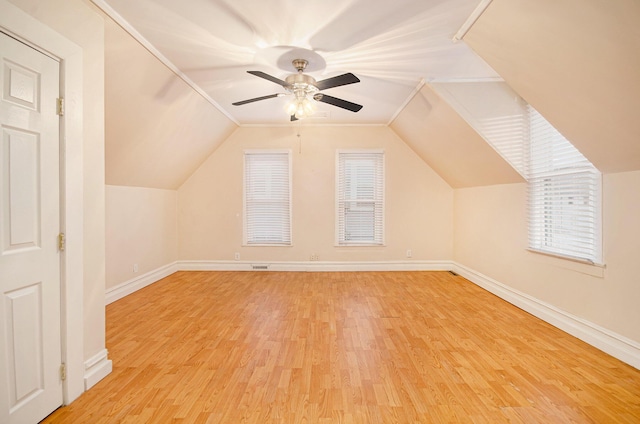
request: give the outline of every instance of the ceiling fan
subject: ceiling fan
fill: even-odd
[[[302,73],[308,64],[306,59],[294,59],[292,64],[298,73],[287,76],[285,80],[282,80],[260,71],[246,71],[249,73],[280,85],[288,92],[268,95],[231,103],[236,106],[272,98],[287,96],[292,94],[294,98],[287,106],[287,111],[291,117],[291,122],[313,114],[314,106],[309,97],[316,101],[329,104],[338,107],[354,112],[358,112],[364,106],[322,93],[320,91],[336,87],[361,82],[353,73],[347,73],[320,81],[316,81],[312,76]]]

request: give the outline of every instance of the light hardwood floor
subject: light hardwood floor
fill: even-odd
[[[107,306],[107,346],[115,370],[71,405],[54,412],[44,423],[459,423],[640,423],[640,371],[619,361],[516,308],[458,276],[443,272],[284,273],[277,272],[180,272]]]

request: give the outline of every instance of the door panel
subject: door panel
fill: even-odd
[[[59,91],[59,63],[45,55],[0,32],[0,211],[0,423],[37,423],[62,404],[60,306],[61,283],[60,256],[57,240],[60,229],[59,157],[59,118],[56,112],[56,101]]]
[[[22,249],[40,247],[40,223],[39,214],[40,182],[38,169],[40,152],[40,144],[38,134],[27,132],[20,130],[3,127],[2,154],[3,159],[2,167],[5,171],[6,180],[2,187],[3,207],[4,225],[2,249],[3,254]]]
[[[9,404],[11,410],[17,409],[31,398],[38,395],[44,390],[42,320],[39,306],[42,301],[42,282],[33,285],[21,288],[5,294],[7,341],[7,351],[9,355],[9,362],[15,365],[9,369],[8,379],[10,391]],[[22,354],[15,356],[16,353]]]

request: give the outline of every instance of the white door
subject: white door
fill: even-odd
[[[61,357],[61,321],[60,312],[61,276],[58,237],[60,226],[59,160],[59,121],[56,104],[60,86],[58,62],[0,32],[0,318],[0,423],[37,423],[62,404]]]

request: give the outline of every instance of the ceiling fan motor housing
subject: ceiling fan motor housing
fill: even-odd
[[[303,91],[305,94],[310,93],[314,93],[318,91],[318,89],[316,86],[316,80],[312,76],[301,73],[293,74],[286,77],[285,82],[289,85],[285,87],[288,91],[295,93],[301,91]]]
[[[298,70],[297,74],[289,75],[284,81],[289,85],[284,88],[295,94],[296,98],[304,98],[308,93],[312,95],[318,91],[319,91],[316,85],[316,81],[312,76],[302,73],[308,64],[308,61],[304,59],[294,59],[291,64]]]

